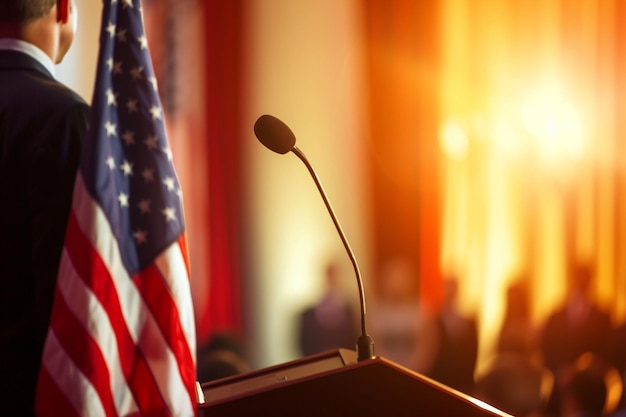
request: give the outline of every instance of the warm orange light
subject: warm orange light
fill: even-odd
[[[522,134],[518,128],[518,125],[514,123],[509,119],[505,118],[496,118],[492,123],[490,136],[493,143],[498,150],[508,156],[514,157],[522,151]]]
[[[449,119],[440,125],[439,134],[440,147],[447,156],[454,159],[461,159],[466,156],[469,144],[468,134],[462,125],[459,122]]]
[[[564,157],[575,158],[581,157],[584,151],[582,120],[577,110],[572,102],[559,92],[554,91],[545,91],[525,101],[521,109],[521,117],[522,125],[535,141],[540,154],[545,158],[550,160]]]
[[[478,406],[493,413],[500,415],[502,414],[507,415],[502,411],[478,399],[473,397],[469,397],[468,400]]]

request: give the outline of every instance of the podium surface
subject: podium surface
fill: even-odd
[[[467,395],[454,390],[382,357],[357,362],[355,351],[339,349],[256,371],[201,384],[206,403],[198,405],[198,416],[203,417],[235,417],[239,416],[280,417],[357,417],[379,416],[402,417],[492,417],[509,415]]]

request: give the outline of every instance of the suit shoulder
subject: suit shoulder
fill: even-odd
[[[78,94],[67,86],[57,80],[34,69],[19,71],[13,71],[9,73],[3,73],[3,77],[0,80],[0,86],[3,93],[0,103],[10,104],[10,108],[12,108],[22,112],[24,108],[35,113],[39,109],[49,112],[51,110],[64,110],[72,106],[89,107],[84,99]]]
[[[41,92],[46,98],[58,105],[63,105],[69,107],[75,106],[84,107],[88,106],[84,99],[72,89],[58,81],[54,80],[49,80],[46,82],[42,83]]]

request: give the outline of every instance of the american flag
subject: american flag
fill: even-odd
[[[189,265],[186,247],[181,190],[173,165],[144,28],[140,0],[104,0],[99,58],[89,126],[77,176],[56,288],[53,310],[43,355],[37,391],[36,408],[39,416],[194,416],[196,411],[195,327],[189,280]]]

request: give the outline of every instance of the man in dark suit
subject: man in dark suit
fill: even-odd
[[[60,62],[72,44],[76,21],[75,13],[69,0],[1,0],[0,5],[0,287],[0,416],[32,416],[36,385],[43,346],[47,331],[60,256],[71,203],[72,192],[82,142],[87,126],[88,106],[79,96],[54,79],[54,65]]]

